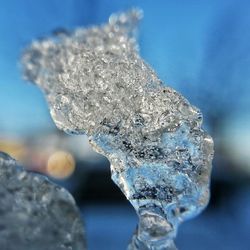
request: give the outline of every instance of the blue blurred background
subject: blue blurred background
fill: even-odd
[[[215,0],[138,1],[122,0],[45,0],[41,1],[23,0],[0,1],[0,150],[9,153],[30,169],[49,175],[53,180],[66,187],[74,196],[81,210],[86,223],[88,245],[90,250],[110,250],[125,249],[135,228],[137,220],[135,213],[116,186],[111,182],[108,161],[91,150],[84,136],[72,136],[66,135],[56,129],[51,119],[44,99],[38,88],[21,80],[20,67],[18,63],[22,50],[34,39],[50,35],[53,31],[61,28],[72,29],[80,26],[97,25],[106,21],[111,13],[128,9],[132,7],[140,7],[144,12],[144,17],[140,25],[140,33],[139,42],[141,55],[155,70],[161,79],[187,97],[191,103],[199,107],[204,115],[204,126],[214,137],[216,150],[212,180],[212,190],[211,201],[206,211],[200,216],[181,225],[176,245],[182,250],[250,250],[250,244],[250,106],[250,1],[223,0],[219,1]],[[70,163],[65,163],[65,155],[70,155],[72,159]],[[60,166],[53,165],[53,159],[59,160]]]

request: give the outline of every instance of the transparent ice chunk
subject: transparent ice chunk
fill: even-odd
[[[106,156],[111,164],[112,179],[119,187],[134,207],[139,217],[139,225],[130,245],[130,249],[176,249],[173,242],[179,223],[188,218],[195,216],[207,205],[209,198],[209,186],[213,148],[212,138],[201,129],[202,115],[200,111],[189,103],[185,98],[170,87],[165,86],[150,67],[139,55],[136,40],[136,29],[138,21],[142,16],[140,11],[132,10],[127,12],[111,16],[108,23],[104,25],[77,29],[69,35],[63,34],[40,41],[33,42],[23,55],[24,74],[26,78],[40,87],[46,96],[49,106],[51,115],[58,127],[68,133],[87,134],[90,143],[96,151]]]

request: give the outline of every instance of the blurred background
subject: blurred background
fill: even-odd
[[[193,104],[199,107],[204,115],[204,126],[215,139],[215,155],[211,186],[211,200],[207,209],[198,217],[183,224],[180,228],[176,243],[181,250],[250,250],[250,244],[250,72],[250,1],[222,0],[149,1],[111,0],[45,0],[41,1],[23,0],[0,0],[0,150],[8,153],[29,169],[48,175],[52,180],[67,188],[74,196],[81,210],[86,226],[89,250],[114,250],[125,249],[137,224],[136,214],[121,192],[110,179],[109,162],[103,157],[93,152],[84,136],[72,136],[62,133],[54,126],[42,93],[34,86],[22,80],[20,67],[18,63],[22,51],[33,39],[44,37],[61,28],[72,29],[81,26],[96,25],[106,22],[111,13],[128,9],[132,7],[140,7],[144,12],[144,17],[140,25],[139,43],[141,55],[155,70],[161,79],[184,95]]]

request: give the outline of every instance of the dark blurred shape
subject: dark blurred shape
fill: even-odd
[[[52,31],[52,34],[56,36],[65,35],[67,36],[71,34],[71,31],[62,27],[59,27],[55,29]]]
[[[1,249],[8,250],[45,250],[62,250],[69,249],[82,250],[86,249],[86,245],[83,226],[78,209],[71,195],[63,188],[50,182],[46,177],[26,171],[18,165],[15,160],[4,153],[0,152],[0,192],[1,196],[0,205],[0,243]]]

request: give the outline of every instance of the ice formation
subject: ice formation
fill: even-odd
[[[18,166],[14,159],[4,153],[0,152],[0,192],[1,196],[0,203],[0,249],[7,250],[82,250],[86,249],[83,228],[79,212],[71,195],[64,189],[52,183],[45,177],[41,175],[29,172]]]
[[[200,111],[189,103],[185,98],[170,87],[166,87],[151,68],[141,58],[138,53],[138,48],[135,38],[137,24],[141,16],[141,12],[137,10],[130,11],[111,16],[107,24],[76,30],[70,34],[66,33],[39,41],[34,41],[24,54],[22,60],[26,79],[37,84],[43,91],[47,99],[52,117],[59,128],[69,133],[86,134],[91,144],[96,151],[104,155],[110,160],[112,179],[119,187],[134,207],[139,217],[139,226],[128,249],[176,249],[173,242],[179,222],[196,215],[206,206],[209,199],[209,185],[213,147],[213,140],[201,129],[202,115]]]

